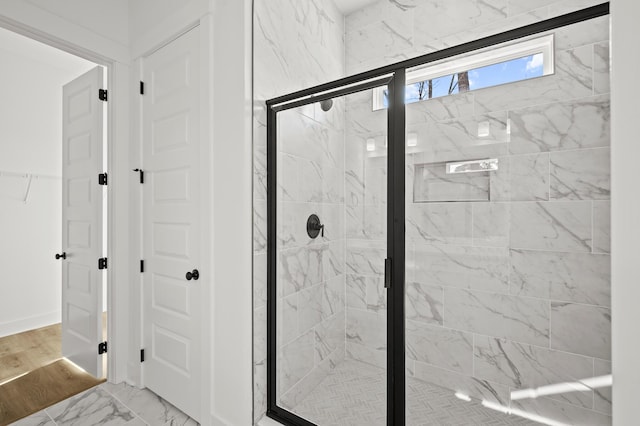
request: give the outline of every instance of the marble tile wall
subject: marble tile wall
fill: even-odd
[[[293,405],[344,356],[344,208],[344,187],[343,183],[344,159],[343,120],[344,106],[337,103],[327,114],[315,104],[289,112],[280,133],[278,199],[280,204],[278,237],[280,293],[278,319],[283,326],[279,331],[281,345],[279,351],[281,379],[278,385],[283,404]],[[254,421],[258,421],[266,413],[266,350],[267,222],[266,117],[265,100],[344,76],[344,18],[331,0],[255,0],[254,5],[254,198]],[[312,213],[317,213],[326,225],[324,238],[310,241],[305,231],[307,216]]]
[[[500,169],[490,173],[490,202],[414,203],[407,195],[408,286],[407,295],[407,357],[410,375],[468,394],[569,424],[611,424],[611,388],[511,401],[509,392],[606,374],[611,357],[611,331],[609,229],[610,170],[609,161],[609,120],[608,69],[596,63],[595,58],[607,53],[608,17],[562,29],[558,35],[556,72],[553,76],[485,89],[443,99],[407,105],[408,130],[418,133],[418,144],[407,157],[407,182],[413,182],[413,167],[426,163],[498,157]],[[488,121],[499,134],[509,125],[507,138],[493,137],[489,144],[474,133],[480,123]]]
[[[418,146],[407,148],[407,285],[406,289],[407,371],[412,376],[460,392],[570,424],[611,424],[611,388],[511,401],[509,392],[610,373],[610,168],[609,164],[610,126],[608,16],[555,30],[556,66],[554,75],[407,105],[407,131],[417,134]],[[409,0],[400,2],[384,0],[346,17],[346,65],[348,75],[599,3],[595,1],[452,0]],[[382,287],[380,261],[384,257],[383,232],[366,233],[377,211],[369,204],[366,213],[353,213],[372,183],[362,178],[379,167],[358,144],[351,145],[347,136],[346,181],[347,243],[347,357],[384,367],[384,300],[376,289]],[[489,201],[415,202],[414,172],[443,162],[498,158],[499,170],[489,173]],[[346,128],[362,139],[382,134],[385,124],[364,98],[346,108]],[[469,180],[470,192],[479,192],[487,184]],[[489,124],[490,136],[478,138],[478,126]],[[454,190],[452,185],[439,191]]]
[[[407,188],[407,350],[409,375],[506,405],[512,389],[610,372],[609,147],[608,19],[603,18],[556,30],[556,74],[539,79],[409,105],[406,123],[422,142],[408,150],[407,182],[412,182],[414,164],[481,158],[499,158],[500,170],[490,175],[490,202],[413,203],[413,187]],[[316,383],[345,356],[384,367],[386,356],[386,302],[382,282],[386,222],[385,111],[371,111],[371,95],[364,92],[336,105],[329,116],[314,105],[293,111],[280,135],[278,199],[281,203],[278,238],[282,309],[278,314],[283,344],[279,352],[287,366],[278,386],[287,396],[282,402],[293,406]],[[359,72],[597,4],[598,0],[381,0],[343,18],[331,0],[255,0],[254,23],[254,416],[257,422],[266,407],[266,99]],[[611,393],[608,389],[518,401],[518,406],[548,416],[600,424],[610,423]],[[309,242],[301,226],[310,212],[318,213],[328,225],[324,238]],[[491,139],[478,147],[476,133],[479,122],[490,122]],[[374,140],[376,152],[366,151],[367,138]]]

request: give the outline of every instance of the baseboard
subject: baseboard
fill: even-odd
[[[0,323],[0,337],[2,337],[30,330],[61,322],[61,311],[53,311],[45,314],[24,318],[9,322]]]

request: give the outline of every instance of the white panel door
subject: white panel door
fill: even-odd
[[[102,377],[102,362],[98,352],[98,344],[102,341],[103,271],[98,269],[98,259],[102,257],[103,186],[99,185],[98,177],[103,165],[103,101],[99,100],[98,93],[103,81],[103,67],[96,67],[63,87],[62,224],[62,249],[65,256],[62,260],[62,354],[94,376]]]
[[[200,227],[198,210],[200,203],[199,165],[199,29],[195,28],[144,59],[143,132],[143,161],[144,165],[143,204],[143,257],[146,266],[143,275],[145,361],[143,365],[145,386],[172,403],[196,420],[200,418],[200,319],[199,304],[203,277],[193,276],[200,265]]]

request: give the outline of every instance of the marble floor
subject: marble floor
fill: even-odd
[[[140,389],[124,384],[115,385],[108,383],[104,383],[18,421],[12,424],[18,426],[49,426],[62,425],[85,426],[102,425],[117,426],[121,425],[134,426],[154,425],[163,426],[194,426],[198,423],[169,403],[147,389]]]
[[[298,415],[322,426],[363,426],[386,425],[386,376],[384,370],[358,361],[346,360],[339,365],[303,400],[292,411]],[[498,426],[517,425],[537,425],[537,423],[512,415],[504,414],[484,407],[477,401],[466,402],[455,397],[453,391],[415,379],[409,378],[407,385],[407,426],[446,425],[494,425]]]

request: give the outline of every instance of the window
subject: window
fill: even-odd
[[[476,53],[456,59],[434,64],[430,64],[407,72],[407,84],[405,94],[405,103],[411,103],[450,95],[553,74],[554,70],[553,49],[553,33],[546,36],[492,48],[486,51]],[[374,91],[373,110],[388,108],[388,92],[386,88],[379,88]]]

